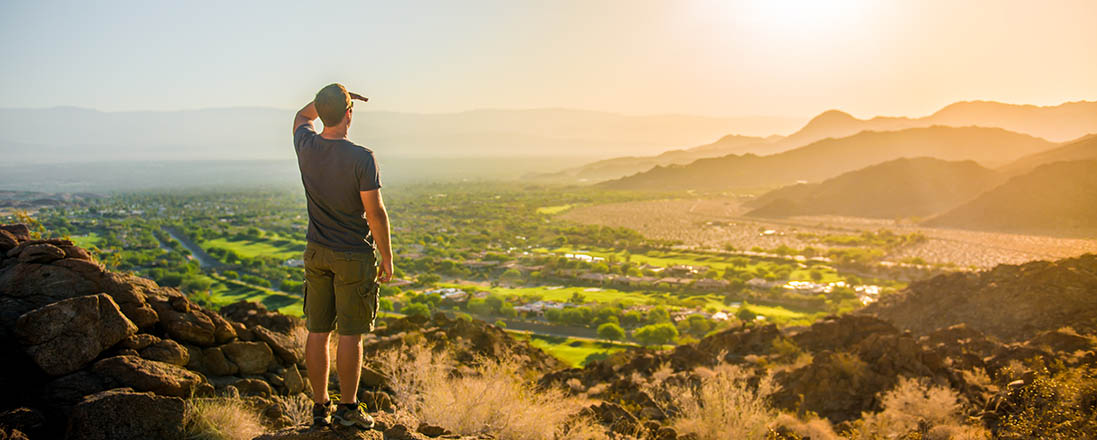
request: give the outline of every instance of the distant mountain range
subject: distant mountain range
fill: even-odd
[[[631,154],[656,154],[674,145],[697,145],[731,132],[760,135],[791,132],[803,121],[796,118],[766,117],[711,117],[680,115],[632,116],[601,112],[562,109],[536,109],[528,110],[481,110],[443,114],[422,114],[362,111],[356,114],[349,137],[376,150],[383,157],[451,158],[456,157],[581,157],[586,160]],[[7,161],[46,163],[62,161],[293,159],[290,131],[294,110],[263,108],[234,108],[174,111],[108,112],[70,107],[40,109],[0,109],[0,152]]]
[[[1063,146],[1046,151],[1023,157],[1006,166],[999,170],[1010,175],[1016,175],[1026,173],[1042,165],[1061,161],[1092,160],[1097,159],[1097,134],[1086,136],[1076,140],[1064,143]]]
[[[998,128],[936,126],[883,132],[866,131],[840,139],[829,138],[792,150],[767,156],[745,155],[732,155],[716,158],[700,159],[687,165],[658,166],[646,172],[598,184],[603,188],[642,190],[723,190],[733,188],[760,187],[819,181],[882,162],[907,157],[932,157],[944,160],[974,160],[985,166],[999,166],[1024,156],[1053,148],[1056,144],[1043,139]]]
[[[760,217],[781,217],[801,215],[832,215],[885,218],[923,217],[940,213],[955,207],[1002,183],[1005,179],[1000,173],[980,166],[974,161],[948,161],[932,158],[904,158],[890,161],[846,173],[819,183],[787,186],[767,193],[749,202],[746,206],[756,208],[745,215]]]
[[[896,117],[877,117],[869,119],[859,119],[842,111],[832,110],[824,112],[812,119],[798,131],[786,137],[773,136],[762,139],[752,139],[739,136],[726,136],[716,143],[684,150],[673,150],[658,156],[640,157],[634,156],[608,159],[558,172],[536,176],[543,179],[566,181],[570,183],[618,178],[647,170],[660,165],[685,164],[697,159],[717,157],[730,154],[751,154],[764,155],[773,154],[804,146],[823,139],[847,137],[863,131],[891,131],[940,125],[959,127],[975,126],[1001,128],[1058,142],[1066,141],[1097,132],[1097,102],[1081,101],[1052,106],[1018,105],[984,101],[954,103],[929,116],[918,118]]]
[[[1097,228],[1097,160],[1083,160],[1045,164],[1026,174],[1015,177],[969,202],[926,222],[928,226],[1017,231],[1063,231],[1080,230],[1091,231]]]

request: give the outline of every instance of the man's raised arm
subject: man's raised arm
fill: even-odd
[[[296,129],[301,126],[307,124],[311,125],[314,120],[318,118],[318,114],[315,108],[314,102],[310,102],[296,113],[295,120],[293,124],[293,132],[296,132]]]
[[[377,280],[382,283],[388,282],[393,277],[393,258],[390,241],[389,219],[379,190],[361,191],[360,194],[366,217],[374,243],[381,255],[381,262]]]

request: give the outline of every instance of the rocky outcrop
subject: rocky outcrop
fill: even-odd
[[[7,357],[0,365],[0,411],[25,405],[44,409],[49,418],[46,438],[61,437],[71,414],[70,438],[101,438],[108,422],[95,419],[105,412],[138,410],[142,401],[155,407],[172,398],[246,393],[261,398],[302,393],[308,389],[298,332],[303,326],[300,319],[271,312],[259,305],[235,305],[227,313],[251,323],[245,324],[194,304],[176,289],[161,287],[151,280],[107,271],[83,250],[65,239],[32,240],[25,225],[0,225],[0,349]],[[162,437],[155,427],[138,424],[119,427],[120,438]],[[275,418],[288,424],[283,413]],[[278,405],[268,402],[263,411]]]
[[[894,323],[899,328],[911,330],[917,334],[924,335],[939,329],[961,324],[1006,342],[1019,342],[1033,337],[1039,333],[1069,326],[1080,332],[1091,334],[1097,332],[1097,266],[1097,254],[1087,254],[1079,257],[1060,260],[1054,262],[1036,261],[1018,265],[1000,265],[991,270],[975,273],[956,273],[940,275],[927,280],[911,283],[908,288],[896,295],[885,297],[863,311]]]
[[[205,382],[202,376],[179,366],[145,359],[135,356],[117,356],[98,361],[92,367],[91,371],[101,377],[109,379],[118,384],[128,386],[140,391],[147,391],[166,396],[186,397],[197,391]]]
[[[101,352],[138,331],[137,327],[125,317],[111,298],[104,294],[71,298],[44,306],[26,313],[19,318],[16,324],[16,332],[27,353],[46,373],[55,376],[71,373],[98,357]]]
[[[166,440],[183,439],[184,402],[181,398],[159,396],[153,393],[141,393],[125,388],[120,388],[91,395],[76,406],[69,421],[66,437],[93,440],[136,440],[159,439]]]

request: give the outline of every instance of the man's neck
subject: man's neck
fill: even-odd
[[[320,136],[326,139],[331,140],[337,140],[346,139],[347,135],[347,126],[342,126],[330,127],[325,127],[320,134]]]

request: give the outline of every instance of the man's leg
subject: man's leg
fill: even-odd
[[[340,404],[352,404],[357,402],[357,394],[363,360],[362,335],[338,335],[338,341],[336,366],[341,394]]]
[[[330,332],[322,333],[314,333],[310,332],[307,339],[305,356],[306,366],[313,393],[313,399],[315,403],[323,404],[329,402],[328,387],[328,378],[330,370],[330,363],[328,347],[330,338]]]

